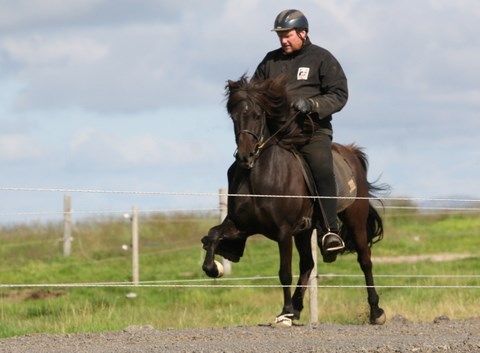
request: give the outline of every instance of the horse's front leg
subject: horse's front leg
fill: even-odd
[[[220,276],[220,272],[215,263],[215,251],[217,247],[219,242],[223,236],[221,225],[219,225],[214,227],[209,230],[208,235],[202,238],[203,247],[206,251],[205,258],[202,267],[203,270],[209,277],[216,278]]]
[[[291,291],[290,287],[292,283],[292,269],[291,265],[292,259],[292,236],[286,236],[283,240],[278,242],[280,261],[279,277],[282,287],[283,291],[284,303],[282,311],[278,317],[287,316],[291,319],[293,319],[294,312],[293,308],[291,295]]]
[[[298,320],[303,309],[303,300],[307,287],[306,287],[309,281],[311,272],[314,266],[314,262],[312,254],[311,235],[312,231],[310,229],[295,236],[295,244],[299,254],[299,264],[300,274],[295,291],[292,298],[294,319]]]
[[[215,278],[219,277],[219,270],[215,262],[215,254],[217,253],[217,249],[220,243],[224,240],[227,235],[225,234],[236,236],[239,232],[233,222],[227,217],[220,225],[215,226],[210,229],[207,235],[202,238],[203,248],[206,252],[205,258],[202,267],[203,271],[210,277]]]

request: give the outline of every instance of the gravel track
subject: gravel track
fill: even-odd
[[[439,317],[431,323],[412,323],[399,316],[395,316],[384,326],[323,324],[312,326],[295,326],[288,328],[274,328],[267,326],[213,328],[209,329],[157,330],[150,326],[131,326],[119,332],[70,334],[34,334],[0,340],[0,352],[19,353],[65,353],[69,352],[76,353],[92,352],[99,353],[113,352],[120,353],[140,352],[144,353],[157,352],[317,352],[334,353],[375,352],[379,353],[392,352],[414,352],[418,353],[449,352],[459,353],[470,352],[480,352],[480,318],[460,321],[452,321],[444,317]]]

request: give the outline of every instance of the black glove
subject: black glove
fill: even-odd
[[[298,111],[299,111],[305,114],[311,112],[313,107],[312,104],[312,102],[308,99],[303,98],[299,98],[292,102],[292,107]]]

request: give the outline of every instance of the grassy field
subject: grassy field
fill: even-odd
[[[201,270],[203,255],[199,239],[218,221],[216,215],[149,215],[140,218],[140,279],[143,286],[88,286],[84,287],[58,286],[54,284],[130,282],[131,278],[131,253],[121,247],[130,244],[130,224],[123,219],[90,219],[75,223],[72,256],[62,257],[63,224],[24,224],[0,229],[0,326],[0,338],[39,332],[94,332],[119,330],[131,325],[152,325],[158,329],[239,325],[253,325],[271,322],[282,308],[281,288],[225,288],[223,284],[278,285],[278,254],[276,244],[260,236],[250,238],[243,260],[233,266],[233,274],[221,280],[207,279]],[[433,254],[471,254],[470,258],[438,262],[429,261],[376,262],[374,269],[382,306],[388,316],[401,315],[413,321],[430,321],[441,314],[456,319],[480,316],[480,288],[431,288],[431,286],[480,286],[480,219],[479,215],[425,215],[387,212],[385,216],[386,236],[373,249],[374,258],[395,258],[402,256]],[[318,292],[320,322],[362,324],[368,322],[368,308],[365,288],[320,288]],[[364,284],[355,256],[351,254],[340,257],[334,264],[319,264],[320,275],[333,274],[338,276],[321,276],[320,285],[359,286]],[[173,283],[203,285],[190,287],[168,286],[164,281],[181,281]],[[307,294],[306,307],[300,323],[309,323]],[[242,277],[255,277],[247,280],[234,280]],[[6,283],[24,286],[5,287]],[[136,298],[129,298],[129,293],[136,293]],[[297,258],[295,253],[295,274]]]

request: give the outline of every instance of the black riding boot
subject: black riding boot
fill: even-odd
[[[345,246],[343,239],[339,236],[338,223],[336,216],[336,199],[322,199],[319,201],[323,209],[323,213],[318,204],[316,208],[317,226],[316,225],[317,233],[317,241],[323,257],[323,261],[327,263],[334,262],[339,252],[343,250]],[[326,225],[325,227],[324,214],[327,218],[328,228]],[[329,214],[331,218],[328,218]],[[330,201],[334,200],[334,202]]]
[[[338,234],[337,207],[337,191],[333,167],[333,157],[331,149],[331,136],[324,134],[314,136],[314,140],[299,149],[309,166],[314,179],[318,195],[320,196],[320,203],[315,206],[316,211],[318,243],[322,253],[324,262],[331,262],[335,261],[337,255],[345,246],[343,241]],[[321,203],[322,210],[318,207]]]
[[[320,200],[323,211],[319,209],[319,216],[323,219],[322,217],[326,217],[328,223],[322,227],[317,227],[317,240],[325,263],[330,263],[335,261],[337,256],[345,247],[344,241],[339,234],[338,224],[336,211],[337,203],[337,199],[334,198],[330,199],[322,199]],[[336,195],[336,185],[335,187],[335,197]],[[322,191],[326,194],[325,190]],[[318,192],[321,196],[322,193]]]

